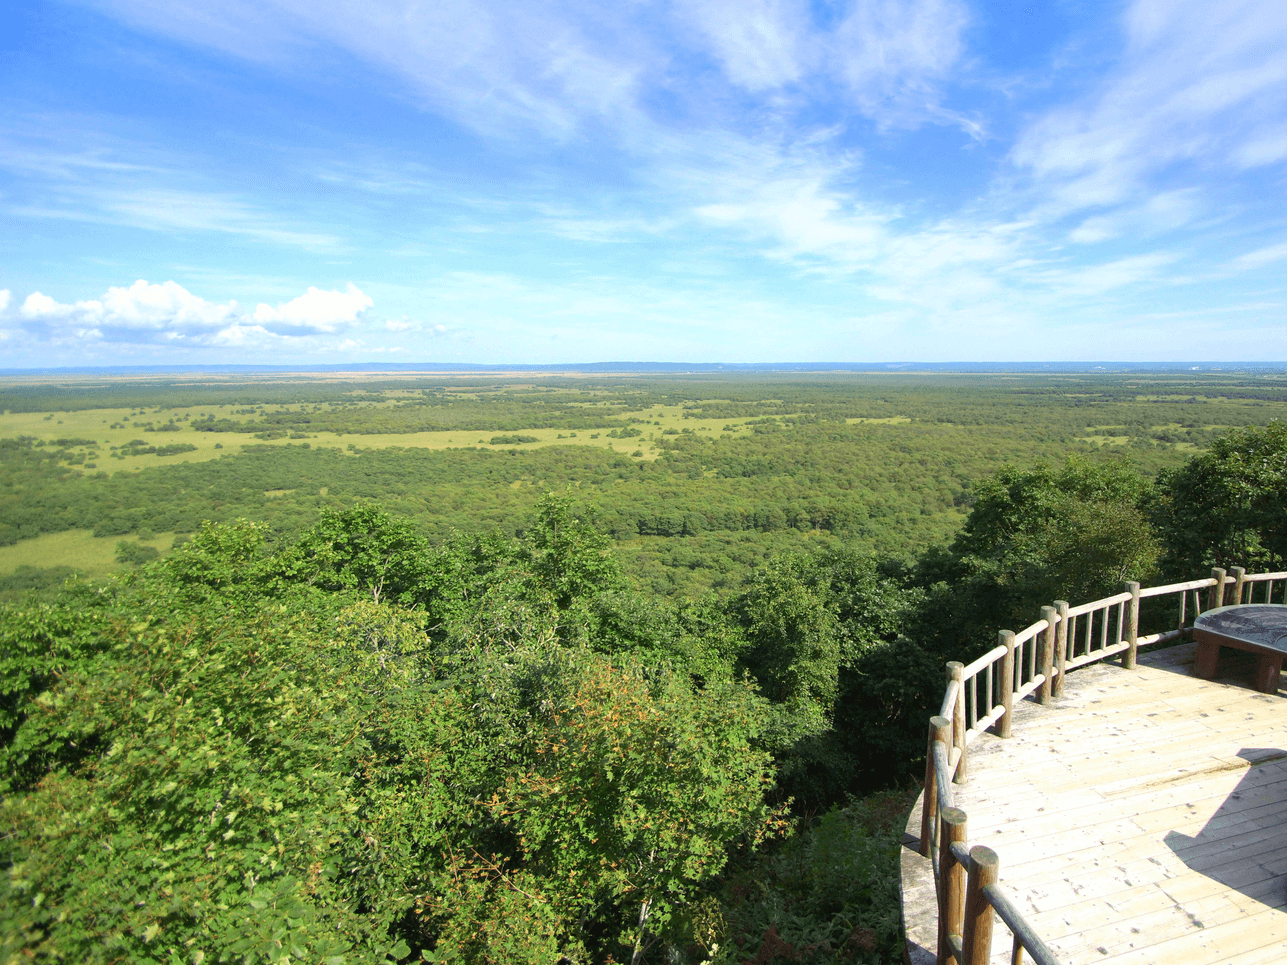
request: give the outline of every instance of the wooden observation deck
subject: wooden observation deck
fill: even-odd
[[[1028,639],[1035,643],[1025,671],[1022,643],[963,668],[956,664],[942,716],[931,724],[930,810],[923,812],[925,794],[910,815],[902,862],[902,896],[907,958],[913,965],[1011,963],[1018,931],[1028,959],[1068,965],[1169,963],[1250,965],[1287,961],[1287,698],[1253,689],[1256,656],[1226,651],[1213,681],[1195,676],[1196,644],[1186,643],[1133,656],[1140,645],[1186,636],[1184,609],[1178,629],[1142,638],[1124,605],[1111,620],[1111,607],[1126,604],[1138,615],[1140,592],[1135,586],[1133,602],[1114,597],[1095,624],[1093,606],[1048,608]],[[1237,574],[1234,601],[1257,579],[1269,601],[1277,573],[1255,578]],[[1207,584],[1208,609],[1225,601],[1225,575],[1219,571]],[[1095,628],[1082,627],[1088,649],[1078,654],[1077,612]],[[1007,672],[1017,694],[994,705],[994,684],[1003,697]],[[1097,663],[1064,678],[1058,664]],[[987,676],[985,701],[970,674]],[[1120,652],[1121,664],[1088,659]],[[946,940],[940,937],[940,916],[948,920]],[[1175,594],[1203,589],[1195,581]],[[921,848],[927,829],[934,846]]]

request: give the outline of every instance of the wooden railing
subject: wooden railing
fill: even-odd
[[[1061,600],[1042,608],[1041,619],[1018,633],[1000,630],[997,646],[969,664],[949,662],[947,687],[939,715],[930,718],[919,851],[933,862],[938,905],[938,965],[988,965],[995,912],[1013,932],[1012,965],[1020,965],[1025,951],[1037,965],[1061,965],[1059,957],[1040,939],[998,883],[999,856],[986,846],[967,847],[967,814],[953,805],[953,786],[968,779],[968,745],[990,727],[1002,739],[1011,735],[1015,701],[1035,693],[1043,705],[1060,695],[1068,671],[1120,653],[1124,669],[1135,668],[1139,647],[1175,640],[1191,632],[1193,619],[1206,610],[1239,603],[1268,602],[1287,593],[1287,572],[1250,575],[1237,566],[1228,572],[1217,567],[1209,578],[1148,588],[1129,581],[1123,593],[1074,607]],[[1170,628],[1139,634],[1142,610],[1152,624]]]

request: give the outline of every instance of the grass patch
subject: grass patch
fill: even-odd
[[[124,568],[116,560],[118,537],[95,537],[89,529],[75,529],[57,533],[43,535],[7,546],[0,546],[0,576],[12,576],[23,566],[43,570],[58,567],[67,567],[83,576],[100,577]],[[145,541],[163,553],[173,545],[175,533],[160,533]]]
[[[163,464],[209,461],[240,452],[245,445],[307,444],[347,452],[351,446],[361,449],[415,448],[433,450],[469,447],[499,449],[515,445],[516,435],[460,429],[407,433],[268,433],[250,434],[200,431],[191,427],[189,419],[212,415],[217,419],[246,419],[245,405],[208,405],[141,410],[126,408],[90,409],[67,412],[0,413],[0,438],[30,436],[50,444],[61,438],[92,444],[73,447],[73,451],[87,456],[82,470],[114,473]],[[644,455],[633,458],[656,459],[659,453],[655,445],[666,429],[681,430],[715,439],[746,432],[745,419],[713,420],[711,425],[696,425],[693,419],[684,419],[684,406],[661,404],[616,415],[639,420],[634,426],[642,435],[612,438],[607,430],[524,429],[520,440],[527,449],[555,445],[593,446],[631,455],[638,449]],[[848,420],[897,423],[911,421],[904,416],[886,419]],[[300,406],[271,406],[273,412]],[[147,432],[144,427],[148,423],[163,430]]]

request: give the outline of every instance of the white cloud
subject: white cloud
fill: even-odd
[[[182,286],[172,281],[157,285],[138,280],[128,288],[110,287],[102,300],[102,314],[121,326],[162,330],[207,331],[217,329],[237,310],[236,301],[223,305],[211,303],[189,292]]]
[[[114,340],[129,340],[130,333],[163,333],[173,338],[216,331],[236,312],[236,302],[223,305],[207,302],[171,280],[159,285],[139,280],[128,287],[110,287],[100,299],[78,301],[70,304],[63,304],[40,292],[33,292],[23,303],[19,313],[26,318],[47,323],[63,323],[74,326],[78,330]]]
[[[1280,126],[1255,133],[1247,142],[1234,149],[1233,160],[1243,168],[1251,168],[1267,166],[1287,159],[1287,126]]]
[[[1200,202],[1194,189],[1159,193],[1143,204],[1132,208],[1124,208],[1107,215],[1096,215],[1086,219],[1068,234],[1069,240],[1079,244],[1091,244],[1124,236],[1142,238],[1183,227],[1196,216]]]
[[[429,325],[403,317],[403,318],[386,320],[383,327],[386,331],[398,333],[409,331],[414,331],[431,337],[435,337],[447,334],[448,330],[447,326],[440,324]]]
[[[1155,252],[1146,254],[1127,257],[1100,264],[1049,271],[1046,276],[1051,290],[1055,292],[1062,290],[1070,294],[1081,295],[1097,295],[1114,289],[1160,281],[1162,277],[1162,270],[1179,259],[1175,253]]]
[[[155,232],[225,234],[281,246],[319,250],[336,250],[343,242],[332,234],[300,227],[288,216],[234,193],[182,186],[193,179],[194,158],[171,154],[137,139],[109,135],[100,130],[105,119],[74,114],[54,114],[31,118],[6,117],[7,124],[0,127],[0,168],[38,187],[26,193],[26,201],[14,192],[8,211],[22,216],[129,226]]]
[[[253,317],[255,322],[269,331],[279,334],[290,335],[331,333],[354,323],[362,313],[374,305],[373,300],[350,282],[345,291],[324,291],[311,286],[305,294],[274,308],[264,303],[257,305]]]
[[[592,0],[443,0],[428,4],[396,0],[371,0],[362,4],[317,3],[313,0],[226,0],[215,17],[196,0],[90,0],[131,25],[289,72],[307,71],[321,45],[342,50],[389,76],[408,93],[461,124],[489,135],[565,139],[586,128],[615,130],[625,143],[645,147],[666,127],[656,116],[656,96],[681,99],[684,111],[727,127],[720,103],[735,90],[760,95],[804,83],[839,84],[859,110],[882,120],[966,122],[941,110],[935,90],[961,58],[968,17],[964,0],[842,0],[837,10],[822,11],[806,0],[682,0],[672,4],[636,3],[603,4]],[[733,90],[712,87],[690,56],[695,52],[715,60]]]
[[[33,292],[24,302],[20,310],[21,314],[26,317],[33,318],[59,314],[61,310],[70,311],[74,306],[60,306],[54,299],[39,292]],[[82,303],[87,305],[92,304],[102,306],[97,303]]]
[[[876,113],[883,103],[890,102],[905,109],[909,98],[916,98],[916,115],[921,115],[927,95],[958,61],[963,51],[962,33],[968,22],[968,15],[964,5],[956,0],[859,0],[836,34],[835,43],[840,70],[859,105],[868,113]]]
[[[1287,241],[1246,253],[1232,260],[1231,267],[1237,270],[1254,270],[1279,261],[1287,260]]]
[[[752,92],[765,91],[798,81],[810,66],[818,49],[818,38],[811,36],[809,6],[801,0],[692,0],[679,5],[680,15],[698,30],[732,82]]]
[[[1089,98],[1048,112],[1020,136],[1010,156],[1016,166],[1030,175],[1048,218],[1090,207],[1111,206],[1132,200],[1156,177],[1180,164],[1249,166],[1279,159],[1280,116],[1287,101],[1287,5],[1247,0],[1213,4],[1205,0],[1136,0],[1125,16],[1126,44],[1120,63]]]
[[[204,346],[243,345],[274,342],[284,344],[292,339],[333,332],[356,322],[374,301],[350,283],[346,291],[323,291],[311,286],[306,293],[275,308],[261,303],[252,315],[243,311],[235,300],[220,304],[203,299],[172,280],[156,285],[140,279],[128,287],[111,287],[99,298],[64,304],[38,291],[29,294],[18,311],[28,331],[47,342],[63,339],[99,339],[110,342]]]
[[[6,311],[10,303],[12,295],[11,291],[8,289],[0,289],[0,313]]]
[[[636,87],[645,67],[660,68],[665,58],[650,50],[640,20],[648,8],[632,4],[604,6],[587,0],[500,0],[483,5],[473,0],[438,0],[431,4],[378,0],[360,4],[329,4],[303,0],[228,0],[214,17],[206,5],[192,0],[98,0],[98,4],[132,25],[280,69],[300,71],[315,48],[326,44],[345,50],[399,80],[417,96],[469,127],[497,133],[516,125],[558,138],[587,120],[609,118],[618,121],[634,110]]]

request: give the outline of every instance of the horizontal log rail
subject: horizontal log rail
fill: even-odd
[[[1075,607],[1062,600],[1042,608],[1041,619],[1019,632],[999,631],[997,646],[968,664],[947,663],[947,685],[939,714],[930,719],[919,851],[933,863],[938,907],[938,965],[986,965],[990,959],[994,913],[1001,917],[1014,936],[1011,965],[1020,965],[1025,952],[1038,965],[1060,965],[1061,960],[1037,935],[998,883],[999,857],[989,847],[967,845],[968,815],[954,805],[952,786],[968,779],[968,745],[989,728],[1002,739],[1011,736],[1014,702],[1035,694],[1042,705],[1061,695],[1068,671],[1120,654],[1124,669],[1134,669],[1140,647],[1173,641],[1191,633],[1194,619],[1206,610],[1226,605],[1257,602],[1287,601],[1287,572],[1249,574],[1237,566],[1227,571],[1216,567],[1209,578],[1146,588],[1130,581],[1123,592]],[[1141,609],[1147,609],[1150,623],[1161,628],[1140,634]]]

